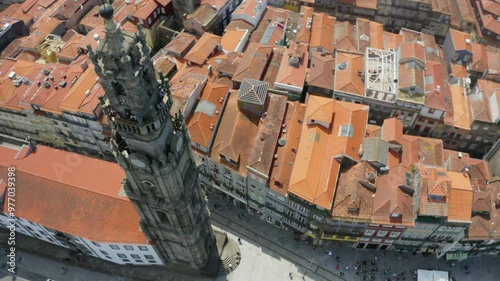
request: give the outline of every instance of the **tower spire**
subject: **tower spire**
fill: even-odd
[[[88,52],[105,93],[100,99],[103,111],[107,117],[113,132],[111,144],[116,160],[125,171],[126,177],[123,182],[123,189],[141,216],[140,227],[154,245],[155,249],[165,262],[180,265],[188,265],[207,274],[215,274],[219,268],[220,257],[214,232],[211,227],[205,197],[199,185],[197,169],[190,148],[190,142],[181,111],[174,117],[169,116],[172,103],[168,81],[162,74],[158,83],[150,55],[150,48],[146,43],[144,31],[139,25],[135,34],[123,30],[113,21],[113,6],[103,3],[99,12],[105,22],[106,35],[98,44],[94,51],[88,45]],[[224,236],[224,246],[228,236]]]

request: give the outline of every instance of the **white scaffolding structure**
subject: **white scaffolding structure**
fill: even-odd
[[[369,98],[392,103],[395,102],[398,90],[399,66],[397,55],[397,52],[391,49],[390,50],[386,50],[371,48],[366,48],[365,53],[365,71],[364,75],[365,87],[365,96]]]

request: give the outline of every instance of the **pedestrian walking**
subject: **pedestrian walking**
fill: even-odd
[[[292,278],[292,272],[289,272],[289,277]]]
[[[238,241],[240,245],[242,245],[241,238],[238,238]]]
[[[344,272],[342,271],[340,271],[340,276],[343,277],[344,276]]]
[[[336,268],[336,270],[340,270],[340,267],[337,263]]]
[[[346,266],[345,269],[347,272],[349,270],[349,266]]]

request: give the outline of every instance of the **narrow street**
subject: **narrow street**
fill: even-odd
[[[326,248],[319,246],[314,250],[313,246],[300,241],[297,248],[297,242],[293,240],[292,232],[283,231],[253,215],[246,214],[243,219],[240,215],[246,212],[234,206],[226,207],[226,202],[213,195],[209,195],[209,205],[213,225],[218,227],[240,238],[261,248],[263,252],[273,255],[275,258],[288,260],[295,265],[301,278],[303,274],[313,280],[364,280],[384,280],[391,277],[394,273],[400,276],[399,280],[403,280],[403,276],[408,280],[414,280],[413,275],[416,269],[437,269],[450,272],[450,276],[459,281],[496,280],[500,272],[500,257],[474,257],[462,262],[457,262],[454,267],[443,259],[436,260],[435,256],[424,257],[420,254],[415,256],[410,253],[389,252],[383,257],[382,251],[362,249],[344,248]],[[281,271],[288,281],[288,271],[284,268],[273,268],[273,271]],[[228,280],[233,280],[232,275],[238,273],[239,268],[228,276]],[[357,263],[359,263],[359,274],[354,273]],[[218,203],[223,207],[218,209],[214,208],[214,203]],[[331,258],[326,252],[330,250],[333,252]],[[465,273],[464,266],[468,267],[469,274]],[[340,258],[338,270],[336,256]],[[250,278],[245,280],[263,280]],[[343,276],[339,276],[342,270]],[[277,279],[266,279],[272,281]]]

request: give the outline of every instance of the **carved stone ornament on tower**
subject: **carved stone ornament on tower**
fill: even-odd
[[[145,35],[141,27],[134,33],[123,31],[118,24],[113,21],[113,7],[104,3],[100,8],[99,12],[105,22],[105,36],[94,51],[88,46],[88,55],[94,65],[95,71],[105,92],[105,96],[99,98],[104,113],[107,117],[112,131],[111,145],[117,161],[125,171],[127,177],[123,182],[123,189],[140,215],[140,227],[166,265],[175,264],[175,268],[191,268],[200,273],[213,276],[226,268],[220,256],[239,255],[238,246],[234,247],[234,241],[228,240],[226,233],[214,232],[211,226],[205,197],[198,180],[198,172],[190,150],[190,142],[182,116],[177,115],[173,123],[170,114],[172,103],[168,81],[161,75],[161,84],[156,79],[155,72],[150,56],[150,47],[146,44]]]

